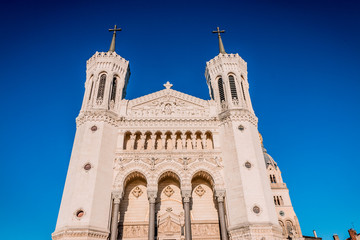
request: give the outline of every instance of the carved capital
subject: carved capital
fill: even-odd
[[[225,197],[225,190],[221,189],[222,190],[215,190],[215,197],[216,197],[218,202],[223,202]]]
[[[122,192],[120,191],[114,191],[116,192],[112,192],[112,199],[113,197],[114,204],[119,204],[122,198]]]
[[[191,191],[192,193],[191,189],[182,189],[181,192],[183,199],[184,202],[190,202],[191,196]]]
[[[148,197],[149,203],[155,203],[157,196],[157,191],[152,190],[148,190]]]

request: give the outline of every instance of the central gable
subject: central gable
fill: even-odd
[[[129,101],[127,109],[127,115],[133,117],[160,118],[201,118],[209,116],[209,112],[210,106],[209,101],[204,100],[185,94],[181,92],[170,89],[165,89],[160,91],[134,99]]]

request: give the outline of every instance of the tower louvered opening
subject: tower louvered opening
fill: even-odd
[[[222,78],[219,78],[218,83],[219,92],[220,100],[221,102],[225,101],[225,97],[223,85],[223,81]]]
[[[230,75],[229,78],[229,82],[230,86],[231,94],[232,99],[238,99],[237,90],[236,91],[236,86],[234,78],[234,76]]]
[[[101,74],[100,81],[98,91],[97,98],[98,100],[103,99],[104,95],[105,86],[106,80],[106,76],[104,73],[102,76]]]

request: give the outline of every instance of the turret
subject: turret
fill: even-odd
[[[219,54],[214,58],[206,63],[206,68],[205,75],[209,89],[210,97],[217,102],[218,110],[219,113],[223,112],[229,109],[247,109],[253,113],[249,92],[249,86],[247,78],[247,63],[237,54],[228,54],[225,52],[220,33],[224,33],[224,30],[220,31],[218,27],[218,30],[212,33],[218,33],[219,45]]]
[[[123,58],[115,52],[115,37],[116,31],[120,31],[122,29],[117,29],[115,24],[115,28],[108,31],[114,31],[110,48],[108,52],[96,52],[87,62],[87,66],[85,88],[85,92],[81,111],[83,112],[89,110],[110,110],[116,112],[118,111],[120,100],[124,98],[126,94],[126,90],[130,74],[129,61]]]

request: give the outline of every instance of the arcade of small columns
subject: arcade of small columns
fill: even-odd
[[[194,198],[194,193],[197,193],[197,199],[207,192],[212,195],[209,202],[207,198],[207,206],[213,206],[209,211],[215,212],[216,222],[216,237],[210,239],[215,239],[228,240],[228,235],[226,227],[224,200],[225,196],[225,190],[216,190],[214,181],[210,174],[203,171],[199,171],[193,175],[190,185],[192,187],[182,187],[182,182],[178,176],[173,171],[167,171],[158,178],[158,187],[150,187],[146,178],[141,172],[134,171],[125,178],[123,186],[123,191],[115,191],[112,196],[113,204],[110,231],[110,240],[124,239],[124,229],[119,229],[124,226],[124,217],[127,210],[131,211],[130,215],[134,213],[136,209],[130,209],[129,201],[130,192],[137,198],[142,195],[146,190],[147,194],[148,210],[148,228],[147,230],[148,240],[154,240],[156,235],[156,216],[160,211],[161,205],[165,208],[171,206],[171,211],[174,206],[179,211],[179,205],[173,206],[162,199],[164,193],[169,196],[168,189],[171,183],[178,185],[177,191],[170,190],[172,194],[177,195],[181,200],[177,202],[180,206],[183,211],[185,236],[185,240],[192,240],[191,221],[190,209],[194,210],[199,207],[204,207],[204,202],[197,202]],[[147,207],[142,203],[138,203],[138,205],[132,205],[131,208],[139,208],[142,214]],[[181,230],[181,239],[183,239],[183,230]],[[206,188],[196,189],[201,185]],[[205,238],[198,233],[197,237]],[[157,238],[162,240],[159,236],[159,228]],[[174,236],[170,239],[180,239]],[[197,215],[201,215],[200,213],[199,209]],[[143,188],[143,192],[139,186]],[[216,201],[217,206],[214,205]]]
[[[158,131],[154,133],[148,131],[144,133],[138,132],[132,133],[127,131],[124,137],[124,150],[202,150],[204,149],[209,150],[213,149],[213,140],[212,133],[209,131],[204,132],[198,131],[194,132],[187,131],[184,133],[177,131],[174,133],[168,131],[164,133]]]

